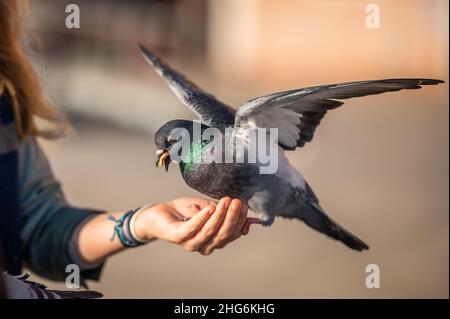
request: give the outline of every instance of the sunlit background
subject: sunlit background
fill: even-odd
[[[256,96],[298,87],[357,80],[398,77],[430,77],[448,81],[448,0],[359,1],[301,0],[188,0],[153,1],[97,0],[70,1],[32,0],[29,21],[32,49],[30,53],[50,102],[69,116],[77,134],[58,142],[41,141],[72,205],[113,210],[123,210],[196,193],[185,185],[175,165],[168,173],[154,167],[153,132],[171,118],[195,118],[176,98],[140,55],[137,43],[142,42],[205,89],[235,107]],[[350,100],[343,107],[328,114],[317,131],[313,142],[288,156],[309,182],[330,215],[372,246],[368,252],[358,253],[315,232],[299,222],[279,220],[270,228],[254,227],[249,235],[208,257],[190,253],[166,242],[156,242],[108,259],[100,282],[89,285],[103,292],[106,297],[247,298],[331,298],[335,297],[376,298],[448,297],[449,252],[448,84]],[[381,288],[368,290],[365,285],[365,266],[376,263],[381,269]],[[81,10],[81,29],[67,29],[65,8],[68,3],[77,3]],[[380,28],[368,28],[366,6],[372,3],[378,5],[380,12]],[[63,288],[62,284],[49,282],[49,286]]]

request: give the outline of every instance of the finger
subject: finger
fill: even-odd
[[[190,202],[190,206],[193,206],[202,209],[208,205],[212,204],[216,204],[217,206],[217,202],[214,201],[209,199],[198,197],[193,197]]]
[[[187,201],[186,208],[187,209],[183,210],[184,215],[185,215],[190,218],[208,205],[217,205],[214,201],[198,197],[192,197]]]
[[[233,237],[235,239],[239,238],[242,234],[242,231],[247,219],[248,211],[248,206],[245,204],[244,203],[241,209],[239,219],[234,232]]]
[[[185,248],[191,251],[199,250],[203,246],[214,236],[222,224],[224,220],[229,206],[231,202],[231,198],[227,197],[223,197],[219,202],[213,214],[198,232],[192,238],[188,239],[185,243]]]
[[[228,241],[232,240],[236,229],[241,217],[241,210],[243,210],[243,203],[238,199],[233,199],[229,208],[223,224],[219,231],[218,242],[225,245]]]
[[[239,219],[240,211],[242,207],[242,202],[237,199],[233,199],[227,212],[225,219],[216,236],[210,240],[202,250],[207,254],[211,254],[214,249],[224,247],[227,243],[233,239],[232,237],[237,223]]]
[[[210,204],[210,201],[206,200],[208,199],[198,198],[192,198],[188,200],[187,208],[188,210],[195,213],[199,211],[205,207]]]
[[[204,224],[209,218],[213,214],[215,207],[211,205],[208,205],[195,215],[187,221],[181,221],[175,222],[180,225],[176,228],[174,238],[175,242],[181,243],[195,234]]]

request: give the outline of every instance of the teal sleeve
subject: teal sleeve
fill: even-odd
[[[22,143],[19,149],[19,180],[20,198],[22,255],[26,266],[35,273],[53,280],[66,280],[66,266],[77,262],[70,249],[73,238],[73,234],[79,224],[85,220],[101,212],[94,210],[71,207],[65,199],[60,184],[54,177],[49,164],[45,156],[34,137],[30,137]],[[82,279],[99,279],[102,263],[93,269],[80,268]]]

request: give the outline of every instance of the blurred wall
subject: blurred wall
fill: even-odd
[[[40,36],[33,46],[45,57],[36,63],[38,69],[43,68],[43,82],[50,98],[67,112],[98,117],[127,127],[155,130],[158,125],[150,120],[143,120],[150,111],[163,105],[171,106],[163,110],[165,119],[173,118],[177,113],[189,116],[188,112],[178,107],[178,101],[170,94],[162,80],[144,62],[137,47],[137,42],[142,42],[199,83],[236,107],[254,95],[309,85],[367,79],[395,77],[433,77],[448,78],[448,2],[444,0],[422,0],[376,1],[380,11],[381,24],[379,30],[366,27],[366,6],[372,2],[355,0],[339,1],[285,0],[282,5],[276,0],[148,1],[139,0],[127,1],[114,0],[78,1],[81,9],[81,29],[71,30],[64,27],[65,14],[53,14],[64,10],[69,1],[34,0],[31,9],[31,30]]]
[[[316,83],[386,77],[424,76],[433,77],[446,75],[448,67],[448,2],[437,0],[364,1],[354,0],[342,1],[286,0],[281,6],[279,1],[273,0],[224,1],[212,0],[209,6],[209,25],[208,40],[211,65],[218,76],[225,81],[230,79],[244,81],[262,86],[271,86],[275,89]],[[367,15],[366,6],[372,3],[378,5],[380,12],[380,29],[367,28],[365,22]]]

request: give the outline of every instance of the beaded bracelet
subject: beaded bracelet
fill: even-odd
[[[136,212],[140,210],[139,208],[129,211],[123,215],[117,220],[113,215],[108,215],[108,219],[115,222],[114,231],[110,241],[114,241],[116,234],[123,246],[131,248],[136,247],[142,245],[146,243],[137,239],[134,237],[130,228],[130,222],[133,216]]]

